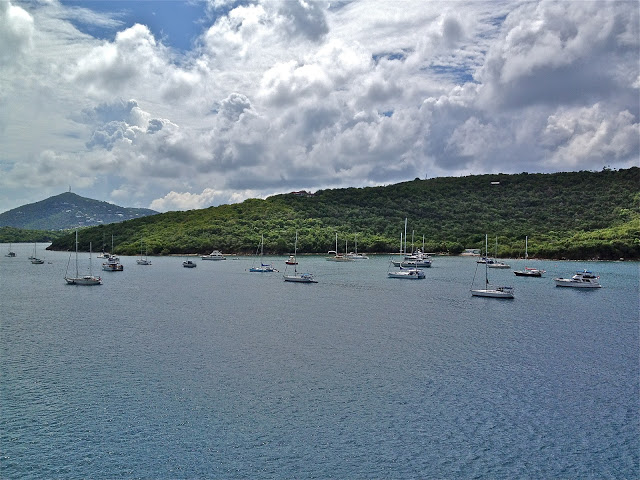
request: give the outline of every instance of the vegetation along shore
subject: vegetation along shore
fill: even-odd
[[[373,253],[398,252],[405,218],[408,219],[408,245],[413,235],[415,247],[421,247],[424,238],[426,251],[458,254],[468,248],[483,248],[485,232],[492,240],[497,237],[498,257],[523,257],[527,235],[529,257],[576,259],[640,259],[640,167],[628,169],[540,174],[495,174],[415,180],[387,186],[320,190],[314,193],[296,192],[198,210],[169,212],[108,225],[87,228],[82,231],[80,249],[87,250],[91,241],[94,251],[110,250],[113,234],[115,254],[136,255],[142,241],[149,254],[159,255],[208,253],[215,248],[226,253],[247,254],[254,253],[263,233],[265,254],[286,254],[293,251],[294,232],[298,231],[298,252],[324,253],[334,248],[337,232],[340,247],[354,248],[356,234],[358,250]],[[0,231],[0,239],[5,242],[52,240],[52,250],[70,250],[74,248],[73,232],[39,232],[4,228]]]

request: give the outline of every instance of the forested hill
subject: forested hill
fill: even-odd
[[[72,228],[114,223],[159,213],[151,209],[123,207],[106,202],[82,197],[71,192],[66,192],[38,202],[21,206],[0,214],[0,226],[11,227],[20,229],[43,230],[63,230]]]
[[[299,232],[298,251],[308,253],[324,253],[334,248],[336,231],[339,238],[339,249],[343,250],[347,239],[351,250],[357,233],[358,250],[369,252],[395,252],[399,250],[400,236],[404,229],[404,218],[408,219],[409,243],[414,232],[416,246],[421,246],[424,234],[426,251],[459,253],[466,248],[483,247],[485,232],[494,243],[497,235],[500,256],[523,256],[525,236],[529,237],[529,256],[552,258],[640,258],[640,168],[622,170],[588,171],[548,174],[487,175],[416,180],[388,186],[323,190],[309,196],[303,192],[278,195],[263,200],[253,199],[240,203],[184,212],[171,212],[82,231],[80,238],[85,249],[93,241],[94,249],[113,234],[115,238],[115,253],[136,254],[143,240],[153,254],[206,253],[216,248],[226,253],[253,253],[264,233],[265,252],[281,254],[292,252],[295,232]],[[52,249],[72,249],[74,238],[71,234],[53,241]]]

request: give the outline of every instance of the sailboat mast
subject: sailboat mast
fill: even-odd
[[[526,236],[525,239],[525,260],[529,259],[528,258],[528,236]]]
[[[404,235],[404,253],[406,254],[407,233],[407,218],[405,218]]]
[[[76,228],[75,237],[75,256],[76,274],[76,278],[80,277],[79,276],[78,267],[78,233]]]
[[[294,266],[294,274],[297,274],[297,262],[298,264],[297,257],[297,248],[298,232],[296,231],[295,241],[294,246],[294,255],[295,259]]]
[[[488,238],[488,234],[485,234],[485,284],[488,285]]]
[[[89,273],[92,277],[92,242],[90,242],[90,246],[89,269]]]

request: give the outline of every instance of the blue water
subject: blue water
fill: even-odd
[[[31,265],[27,259],[33,245],[14,245],[18,258],[0,257],[0,478],[173,478],[639,478],[640,470],[639,263],[532,261],[549,272],[542,279],[515,277],[510,269],[490,271],[491,281],[515,286],[514,301],[471,297],[469,291],[476,267],[474,258],[436,257],[425,281],[387,279],[388,255],[351,263],[326,262],[322,257],[301,257],[300,269],[314,272],[318,285],[286,284],[278,273],[249,273],[253,258],[199,263],[196,269],[181,268],[182,258],[152,258],[153,266],[137,266],[134,257],[122,257],[124,272],[99,272],[100,260],[93,258],[94,272],[102,275],[105,284],[95,287],[67,286],[63,279],[69,254],[47,251],[44,265]],[[552,277],[568,276],[581,267],[599,273],[604,288],[591,291],[555,288]],[[285,257],[273,257],[274,264],[283,271]],[[88,254],[80,254],[81,265],[88,266]],[[511,260],[512,267],[523,268],[521,261]],[[9,246],[0,245],[2,256]]]

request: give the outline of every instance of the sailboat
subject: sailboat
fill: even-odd
[[[143,259],[142,252],[143,241],[141,238],[141,249],[140,258],[135,261],[139,265],[151,265],[151,261],[148,260],[148,249],[145,249],[145,255]]]
[[[492,263],[488,263],[488,268],[508,269],[512,267],[509,265],[503,262],[497,260],[497,237],[496,235],[495,244],[495,258]]]
[[[78,233],[76,229],[75,250],[75,264],[76,268],[75,277],[68,276],[68,270],[71,257],[70,255],[69,262],[67,266],[67,271],[64,278],[68,285],[84,285],[86,286],[97,285],[102,284],[100,277],[94,276],[92,275],[91,248],[91,242],[90,245],[90,250],[89,275],[81,276],[79,275],[78,266]]]
[[[514,271],[515,276],[536,277],[541,277],[543,273],[546,273],[546,271],[540,269],[528,267],[525,266],[524,270]],[[525,238],[525,263],[528,259],[528,235]]]
[[[30,257],[32,265],[33,264],[44,264],[44,260],[39,258],[37,258],[36,252],[36,248],[37,242],[34,242],[34,252],[32,257]]]
[[[5,257],[16,257],[16,253],[12,251],[12,245],[10,242],[9,249],[9,250],[7,254],[5,254]]]
[[[297,261],[294,265],[294,273],[287,276],[286,269],[283,277],[284,281],[288,282],[307,283],[318,283],[314,278],[311,273],[301,273],[297,272]],[[296,230],[296,234],[294,248],[294,257],[297,258],[297,246],[298,234]]]
[[[514,297],[513,287],[505,286],[493,286],[489,284],[488,275],[488,264],[485,262],[485,284],[483,289],[471,289],[472,296],[486,297],[508,299],[513,299]],[[488,236],[485,234],[485,252],[487,251],[488,245]],[[476,274],[477,272],[477,264],[476,266]],[[475,274],[474,279],[475,281]]]
[[[342,262],[349,262],[354,260],[348,256],[343,255],[338,253],[338,234],[336,233],[335,237],[336,247],[335,251],[329,251],[328,254],[334,254],[334,256],[325,257],[327,261]]]
[[[260,266],[255,266],[250,268],[249,272],[258,272],[262,273],[277,272],[277,270],[270,264],[266,264],[262,262],[263,257],[264,253],[263,254],[264,244],[264,236],[262,233],[261,237],[260,250]]]
[[[351,252],[347,254],[347,258],[348,257],[353,260],[368,260],[369,258],[368,256],[361,254],[358,253],[357,246],[357,234],[354,235],[355,247],[355,252]]]

